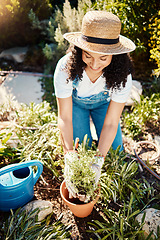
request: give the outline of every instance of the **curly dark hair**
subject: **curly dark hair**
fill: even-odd
[[[122,83],[123,87],[124,87],[127,80],[127,78],[128,74],[133,73],[133,65],[130,56],[127,54],[120,54],[118,55],[114,55],[113,54],[111,63],[105,68],[103,70],[103,76],[105,77],[106,81],[106,86],[111,89],[115,88],[119,89]],[[81,81],[82,77],[83,71],[87,65],[83,62],[82,57],[82,49],[79,48],[75,46],[74,47],[68,50],[72,53],[70,57],[67,62],[65,69],[67,71],[68,75],[68,81],[71,80],[73,81],[77,76]]]

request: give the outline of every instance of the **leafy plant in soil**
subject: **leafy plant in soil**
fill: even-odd
[[[139,225],[135,220],[135,216],[141,211],[133,209],[134,196],[131,192],[129,204],[127,205],[125,204],[116,212],[110,209],[104,208],[103,210],[103,214],[102,214],[104,221],[94,220],[93,221],[89,223],[92,227],[93,231],[92,229],[90,232],[94,232],[99,238],[100,239],[117,240],[130,239],[141,239],[135,237],[140,237],[143,232],[142,230],[143,222],[139,227]]]
[[[44,239],[42,240],[55,239],[69,239],[70,233],[69,235],[68,228],[63,225],[60,221],[60,219],[53,223],[51,220],[51,215],[50,215],[45,219],[40,222],[38,221],[38,217],[37,215],[39,212],[38,208],[34,210],[29,213],[26,213],[26,210],[22,211],[20,207],[15,213],[11,210],[11,213],[7,220],[4,222],[1,230],[5,240],[11,240],[15,239],[22,240],[26,239],[29,240],[39,240]]]
[[[144,209],[155,199],[153,187],[144,179],[138,179],[137,175],[138,173],[138,163],[134,160],[128,159],[128,157],[123,151],[119,153],[119,147],[116,151],[111,148],[107,156],[106,156],[100,181],[101,187],[101,201],[99,205],[100,211],[104,221],[94,220],[89,223],[90,227],[90,231],[96,235],[98,239],[118,240],[129,239],[143,239],[143,233],[142,228],[144,223],[144,217],[141,226],[135,220],[136,215],[140,213]],[[152,239],[149,236],[148,239]]]
[[[17,118],[16,133],[20,141],[18,148],[21,152],[20,153],[20,158],[24,161],[36,159],[41,161],[48,168],[52,171],[55,176],[60,175],[58,170],[63,162],[61,158],[62,149],[60,145],[59,136],[59,130],[57,126],[57,118],[55,113],[51,111],[50,105],[46,102],[42,102],[41,104],[30,103],[30,106],[22,105],[21,111],[17,112]]]
[[[41,161],[48,168],[52,171],[55,176],[59,176],[58,167],[62,164],[63,160],[61,158],[60,160],[61,152],[61,147],[59,143],[59,132],[57,126],[54,122],[50,122],[45,124],[38,129],[34,131],[30,130],[20,130],[17,134],[21,142],[21,147],[20,145],[21,151],[20,156],[24,161],[36,159]]]
[[[21,104],[21,107],[19,111],[16,111],[17,117],[16,121],[18,125],[19,125],[24,128],[26,127],[37,128],[44,125],[46,123],[52,122],[57,120],[56,114],[51,110],[51,107],[49,103],[45,101],[42,102],[36,105],[34,102],[32,102],[28,105],[25,104]]]
[[[105,159],[105,162],[103,168],[103,173],[102,171],[100,182],[101,186],[102,198],[106,201],[110,202],[111,201],[115,203],[120,203],[124,202],[129,201],[129,197],[131,193],[132,192],[133,192],[136,202],[135,206],[138,205],[144,206],[147,199],[148,200],[154,196],[153,189],[149,184],[150,183],[146,184],[146,180],[141,181],[137,179],[136,175],[138,174],[138,163],[134,160],[129,159],[127,158],[127,154],[123,152],[119,152],[119,148],[118,147],[116,151],[111,148],[108,154]],[[146,196],[146,199],[144,199],[144,196]]]

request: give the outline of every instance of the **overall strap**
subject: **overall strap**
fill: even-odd
[[[72,81],[72,85],[74,89],[75,88],[78,86],[79,83],[79,79],[77,74],[76,78]]]

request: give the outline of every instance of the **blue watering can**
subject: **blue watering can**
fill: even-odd
[[[0,211],[4,211],[6,212],[11,210],[9,209],[16,209],[24,205],[32,199],[34,195],[34,185],[35,185],[43,170],[43,166],[41,162],[37,160],[33,160],[29,161],[15,164],[11,164],[0,169]],[[37,170],[34,174],[31,166],[37,166]]]

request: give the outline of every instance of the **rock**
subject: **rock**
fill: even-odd
[[[152,237],[156,236],[157,232],[157,227],[160,226],[160,210],[152,208],[147,208],[149,209],[144,210],[144,212],[136,216],[136,220],[141,224],[142,218],[145,211],[146,215],[144,220],[144,224],[142,229],[144,230],[144,234],[147,236],[149,235],[152,230],[153,230],[153,232]]]
[[[32,201],[25,205],[22,209],[22,211],[25,210],[28,212],[30,212],[37,208],[39,208],[40,212],[38,214],[38,221],[41,221],[48,215],[53,211],[53,207],[51,202],[50,201],[40,200],[36,200]]]
[[[24,60],[26,54],[28,50],[28,47],[17,47],[13,48],[7,49],[1,52],[0,57],[1,58],[9,59],[13,60],[12,59],[16,62],[18,63],[22,63]]]
[[[136,80],[132,80],[132,84],[133,83],[130,95],[126,103],[126,106],[130,106],[134,105],[134,100],[137,100],[135,101],[140,102],[140,97],[142,93],[142,86],[140,82]]]
[[[155,135],[154,140],[156,145],[160,148],[160,136],[159,135]]]

